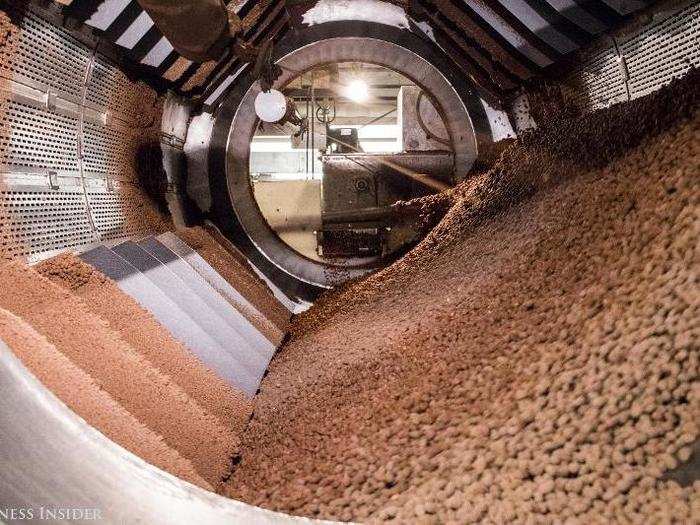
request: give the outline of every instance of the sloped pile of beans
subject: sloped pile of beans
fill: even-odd
[[[254,417],[244,437],[242,460],[227,484],[229,496],[293,514],[344,520],[420,523],[519,522],[688,522],[700,522],[700,482],[696,480],[700,411],[700,77],[694,72],[687,79],[644,99],[538,130],[505,151],[494,168],[435,201],[450,210],[419,246],[387,269],[330,293],[293,323],[293,336],[273,362],[257,399]],[[430,215],[430,202],[419,205]],[[685,466],[685,476],[673,470]]]

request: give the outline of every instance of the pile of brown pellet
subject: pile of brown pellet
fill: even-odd
[[[700,482],[676,476],[676,468],[692,460],[700,430],[700,84],[697,74],[645,99],[539,129],[506,151],[492,170],[452,192],[449,211],[419,246],[389,268],[329,294],[293,323],[293,337],[274,360],[257,399],[254,417],[243,440],[242,461],[227,484],[229,495],[261,506],[294,514],[343,520],[419,523],[518,522],[549,523],[700,522]]]

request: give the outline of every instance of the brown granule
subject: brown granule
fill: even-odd
[[[227,484],[227,495],[264,507],[300,515],[368,522],[392,520],[403,523],[540,522],[585,523],[700,523],[700,482],[683,487],[663,476],[687,458],[700,433],[700,184],[700,82],[695,74],[647,98],[529,133],[503,154],[494,169],[452,192],[448,214],[411,253],[387,269],[331,293],[294,322],[292,340],[279,351],[257,397],[254,417],[243,439],[242,461]]]
[[[62,353],[83,370],[121,405],[149,428],[161,436],[169,446],[191,461],[200,476],[214,487],[229,472],[230,458],[238,452],[238,436],[229,429],[222,426],[214,416],[207,413],[168,377],[159,372],[140,354],[133,349],[79,299],[19,261],[0,264],[0,286],[4,292],[0,296],[0,307],[22,318],[31,325]]]
[[[73,411],[113,441],[150,463],[183,479],[208,490],[214,490],[195,470],[190,461],[184,458],[175,450],[167,446],[161,437],[145,426],[119,404],[88,375],[74,364],[29,325],[6,310],[0,309],[0,338],[35,376]]]
[[[195,357],[190,351],[177,341],[145,310],[133,299],[120,290],[114,282],[72,254],[64,254],[39,264],[35,268],[40,274],[78,296],[93,313],[99,316],[128,344],[147,359],[151,365],[170,378],[206,411],[217,417],[222,425],[239,434],[250,417],[251,404],[244,394],[233,389]]]
[[[188,92],[201,87],[217,65],[217,61],[209,61],[201,64],[191,77],[183,84],[182,89],[183,92]]]
[[[163,77],[172,82],[175,82],[180,79],[180,78],[192,64],[192,62],[182,57],[179,57],[168,70],[164,73]]]

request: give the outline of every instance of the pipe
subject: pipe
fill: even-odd
[[[362,222],[388,222],[395,218],[395,212],[393,208],[389,207],[368,207],[360,209],[336,211],[327,211],[322,213],[322,223],[327,224],[340,224]]]
[[[196,62],[203,62],[220,58],[226,46],[231,40],[231,30],[236,30],[235,24],[240,28],[240,20],[230,22],[229,18],[237,19],[237,14],[228,12],[223,0],[137,0],[141,6],[153,20],[158,29],[167,39],[178,53],[184,57]]]

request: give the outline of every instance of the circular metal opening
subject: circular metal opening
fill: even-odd
[[[273,87],[280,90],[300,74],[325,64],[349,62],[362,62],[388,68],[404,76],[426,93],[439,109],[452,143],[454,156],[453,171],[455,181],[467,174],[477,156],[478,144],[490,140],[490,129],[478,96],[430,44],[408,31],[378,24],[326,23],[311,28],[285,39],[276,49],[275,60],[283,71]],[[212,173],[212,194],[217,212],[216,218],[225,233],[232,213],[238,224],[228,229],[233,235],[246,236],[250,250],[256,251],[292,280],[315,287],[328,288],[346,280],[358,277],[382,265],[385,261],[353,261],[352,265],[339,266],[305,257],[287,245],[270,226],[258,207],[250,180],[250,143],[258,124],[253,102],[261,91],[259,84],[249,79],[241,83],[225,100],[215,123],[210,158],[210,169]],[[226,175],[223,185],[216,172],[223,169]],[[247,253],[253,260],[256,254]]]

